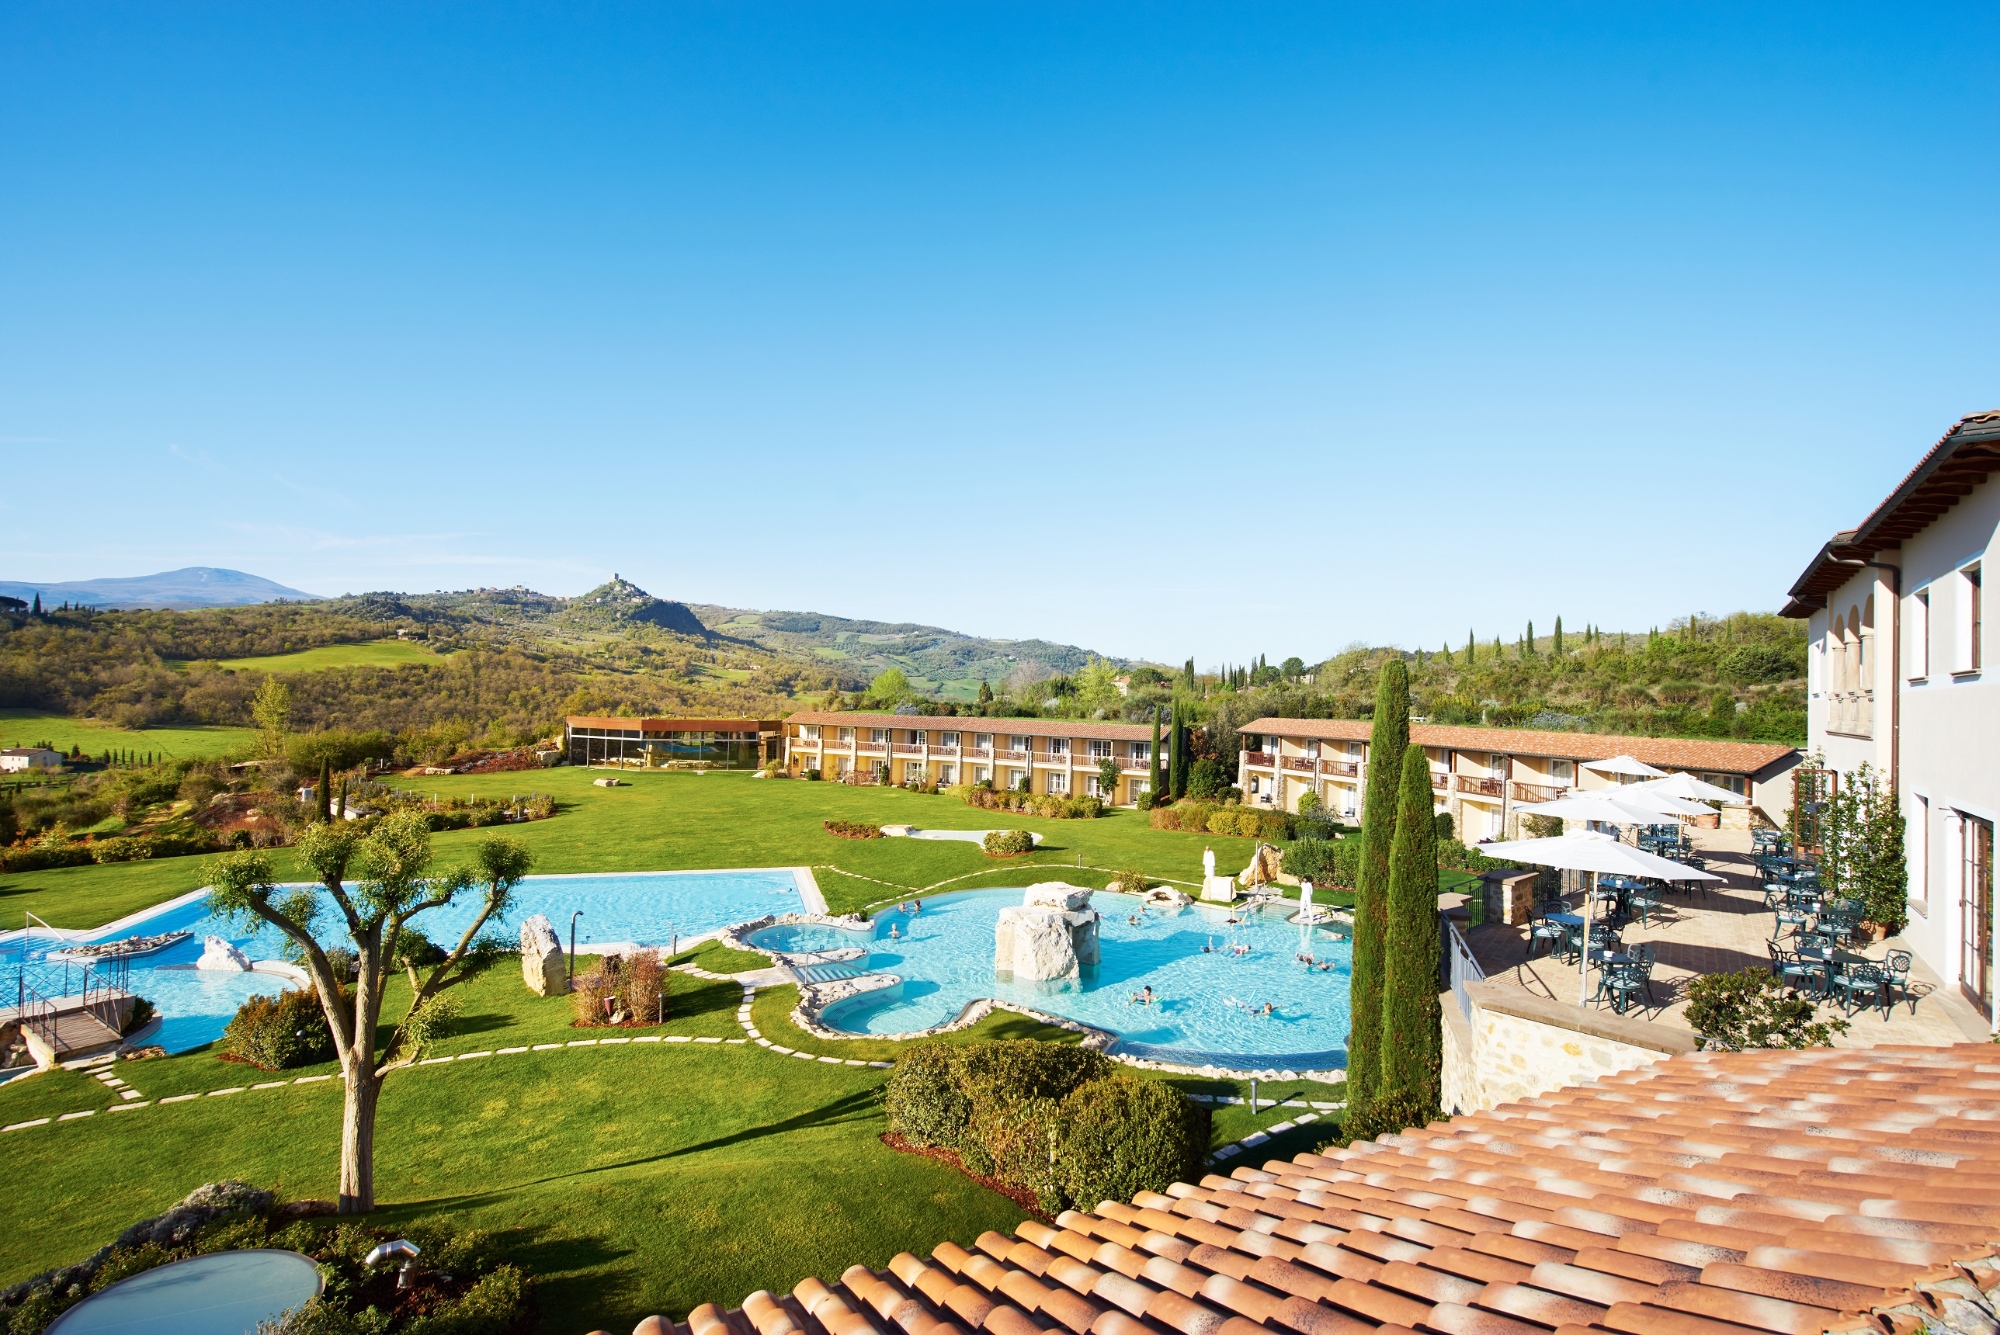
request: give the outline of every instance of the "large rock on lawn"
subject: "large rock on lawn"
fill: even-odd
[[[552,924],[545,914],[533,914],[523,921],[520,932],[520,947],[524,982],[531,992],[543,996],[563,994],[567,988],[565,959],[562,945]]]

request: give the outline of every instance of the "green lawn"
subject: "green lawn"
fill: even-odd
[[[248,753],[254,743],[255,731],[245,728],[213,727],[168,727],[132,730],[88,719],[76,719],[34,710],[0,708],[0,747],[31,746],[45,743],[66,752],[74,746],[93,756],[109,748],[162,754],[169,758],[203,758],[235,753]]]
[[[563,767],[530,773],[435,777],[409,781],[412,789],[458,796],[548,792],[560,803],[557,817],[507,829],[534,851],[539,873],[812,865],[834,869],[815,873],[833,911],[861,910],[951,882],[947,888],[1008,887],[1056,877],[1099,887],[1111,879],[1106,869],[1130,865],[1189,889],[1200,880],[1202,848],[1213,846],[1221,871],[1240,870],[1255,847],[1252,839],[1151,830],[1143,813],[1122,810],[1095,821],[1046,820],[973,809],[948,796],[790,780],[758,780],[745,773],[628,773],[620,788],[596,788],[593,770]],[[199,886],[206,859],[190,857],[0,876],[0,925],[12,925],[25,909],[60,927],[94,926]],[[1001,861],[990,859],[974,844],[955,841],[837,839],[821,828],[825,819],[972,829],[1019,827],[1042,831],[1046,841],[1033,855]],[[440,833],[435,842],[441,861],[467,855],[484,831]],[[277,856],[281,874],[294,874],[288,853]]]
[[[328,645],[286,654],[223,660],[219,666],[233,670],[282,673],[315,671],[338,667],[395,667],[441,661],[441,656],[421,644],[402,640],[389,639],[357,644]]]
[[[385,1086],[378,1132],[379,1224],[443,1213],[462,1226],[499,1229],[541,1280],[541,1332],[627,1329],[651,1311],[680,1316],[704,1300],[732,1306],[758,1287],[784,1292],[806,1275],[834,1276],[856,1261],[878,1267],[902,1249],[924,1254],[947,1237],[967,1245],[985,1229],[1011,1230],[1022,1216],[1015,1205],[929,1160],[882,1147],[881,1070],[800,1061],[749,1044],[660,1043],[534,1051],[396,1072]],[[276,1187],[290,1197],[331,1197],[337,1160],[339,1085],[332,1080],[154,1106],[6,1134],[15,1180],[13,1217],[38,1220],[36,1228],[0,1230],[0,1284],[85,1255],[136,1219],[159,1211],[201,1183],[230,1176]],[[574,1029],[568,999],[530,996],[511,957],[456,987],[464,1006],[460,1031],[434,1049],[439,1056],[548,1042],[651,1034],[736,1037],[737,985],[676,975],[668,1022],[654,1030]],[[148,1100],[252,1084],[274,1077],[203,1051],[116,1068]],[[0,1087],[0,1124],[108,1105],[114,1100],[91,1078],[58,1071]],[[824,1055],[876,1059],[905,1045],[816,1041],[787,1031],[792,988],[760,991],[756,1018],[772,1040]],[[1267,1105],[1255,1116],[1242,1106],[1215,1108],[1217,1146],[1300,1113]],[[951,1039],[1074,1037],[1004,1012]],[[1331,1128],[1316,1122],[1231,1162],[1255,1162],[1319,1145]],[[1159,1076],[1190,1092],[1242,1097],[1248,1086],[1228,1080]],[[1264,1086],[1262,1097],[1328,1098],[1325,1085]],[[284,1079],[330,1071],[324,1067],[279,1073]],[[394,983],[388,1013],[404,995]]]

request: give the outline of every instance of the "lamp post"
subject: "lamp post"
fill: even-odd
[[[576,936],[576,921],[583,913],[582,909],[573,912],[570,927],[569,955],[566,961],[566,990],[573,980],[573,972]]]

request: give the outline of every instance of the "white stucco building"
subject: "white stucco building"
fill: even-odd
[[[14,773],[40,769],[55,769],[62,765],[64,758],[62,753],[43,747],[0,748],[0,773]]]
[[[1904,939],[1940,976],[1994,1021],[1995,955],[1992,836],[2000,805],[2000,685],[1986,662],[1982,577],[1984,556],[2000,531],[2000,482],[1988,479],[2000,466],[2000,411],[1961,419],[1858,527],[1835,534],[1792,587],[1785,614],[1807,619],[1809,628],[1809,746],[1843,777],[1867,762],[1896,786],[1907,822],[1911,913]]]

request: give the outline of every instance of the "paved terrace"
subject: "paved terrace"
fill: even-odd
[[[1663,912],[1649,925],[1631,922],[1620,935],[1628,945],[1650,941],[1657,951],[1652,990],[1658,1004],[1643,1011],[1628,1008],[1627,1015],[1686,1030],[1687,983],[1697,975],[1769,966],[1767,943],[1776,930],[1774,913],[1764,908],[1759,876],[1750,858],[1748,832],[1699,830],[1692,833],[1712,872],[1727,879],[1690,892],[1665,894]],[[1886,1044],[1940,1046],[1989,1038],[1988,1021],[1917,959],[1910,977],[1915,1006],[1900,1002],[1886,1019],[1880,1009],[1854,1013],[1849,1031],[1835,1040],[1835,1047],[1858,1048]],[[1467,940],[1490,982],[1574,1005],[1579,987],[1577,967],[1546,955],[1531,961],[1527,957],[1527,928],[1489,922],[1469,933]],[[1863,954],[1879,959],[1902,942],[1862,947]],[[1611,1013],[1608,1001],[1593,1007]],[[1838,1015],[1837,1004],[1822,1012]]]

